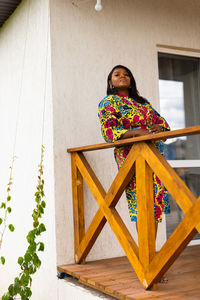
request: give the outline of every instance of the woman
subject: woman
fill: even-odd
[[[99,104],[99,114],[98,114],[101,124],[101,128],[102,134],[106,142],[114,142],[117,140],[141,136],[164,131],[170,130],[168,123],[158,113],[147,100],[140,96],[137,90],[135,79],[129,69],[121,65],[117,65],[112,70],[108,76],[107,83],[107,95]],[[154,213],[157,232],[157,223],[162,221],[162,215],[170,212],[170,209],[167,192],[157,176],[153,173],[154,189]],[[131,221],[137,222],[137,212],[136,189],[135,174],[126,189],[126,194]],[[114,149],[115,159],[119,168],[122,166],[132,146],[126,146],[124,147],[118,147]],[[156,146],[162,155],[164,151],[164,145],[163,141],[156,141]]]

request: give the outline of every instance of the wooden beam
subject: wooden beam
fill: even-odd
[[[139,258],[146,272],[149,267],[151,261],[155,254],[155,229],[154,206],[153,183],[153,176],[152,171],[142,156],[136,159],[136,178],[137,210],[138,214],[137,215],[138,220],[137,224],[138,232],[139,256]],[[143,150],[143,145],[137,145],[140,148],[141,154]]]
[[[152,141],[164,139],[173,138],[183,136],[187,136],[200,134],[200,125],[196,126],[194,126],[182,129],[178,129],[173,131],[167,131],[159,133],[146,135],[144,136],[136,137],[128,139],[119,140],[113,143],[103,143],[85,146],[72,148],[67,149],[67,153],[78,152],[92,151],[96,150],[105,149],[130,145],[136,142],[148,141]]]
[[[72,184],[73,202],[73,206],[74,226],[74,235],[75,255],[75,261],[78,262],[78,261],[80,250],[79,246],[82,239],[85,233],[84,211],[83,187],[83,179],[76,165],[76,154],[73,153],[71,157],[71,161],[72,179]]]

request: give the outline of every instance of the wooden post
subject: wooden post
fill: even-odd
[[[72,173],[72,185],[73,201],[73,205],[74,225],[74,236],[75,256],[75,263],[79,262],[80,249],[80,245],[81,241],[85,234],[85,229],[84,212],[84,208],[83,187],[83,178],[76,165],[76,153],[72,153],[71,157]],[[81,262],[83,263],[86,261],[82,260]]]
[[[137,224],[138,230],[139,257],[145,269],[147,269],[152,259],[155,254],[155,228],[154,209],[153,188],[152,171],[146,162],[143,157],[139,157],[136,161],[136,189],[138,220]]]
[[[137,219],[138,236],[139,252],[139,258],[143,266],[145,271],[148,272],[149,265],[155,254],[155,229],[154,208],[153,185],[152,175],[153,177],[152,172],[150,168],[142,156],[140,156],[136,161],[136,186],[137,208],[137,214],[138,212]],[[148,284],[143,282],[144,286]],[[156,289],[156,286],[153,287]]]

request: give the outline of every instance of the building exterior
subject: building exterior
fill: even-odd
[[[159,110],[159,85],[158,52],[200,57],[200,4],[198,0],[162,0],[116,0],[102,1],[103,9],[100,13],[94,10],[95,1],[73,0],[24,0],[0,30],[0,79],[1,83],[0,96],[0,127],[1,147],[0,166],[1,197],[5,197],[6,186],[9,175],[9,167],[13,154],[17,156],[13,170],[12,205],[13,211],[10,217],[16,228],[15,233],[7,233],[2,250],[7,259],[6,267],[1,267],[0,293],[3,293],[19,272],[16,262],[18,257],[24,253],[26,246],[25,234],[32,225],[31,213],[34,206],[34,194],[37,181],[37,169],[40,159],[41,143],[45,145],[45,189],[47,205],[44,220],[47,230],[42,237],[45,244],[45,252],[41,254],[42,266],[33,279],[33,300],[78,299],[75,294],[69,298],[67,285],[57,279],[56,265],[74,263],[73,238],[73,213],[71,197],[71,178],[70,155],[65,152],[67,148],[103,142],[97,115],[97,104],[105,96],[107,75],[115,64],[127,65],[133,72],[140,94],[144,96]],[[87,154],[88,159],[104,185],[107,190],[117,171],[113,156],[113,149]],[[107,224],[88,257],[89,260],[125,255]],[[86,228],[97,209],[97,205],[86,187],[85,198]],[[131,232],[136,235],[134,225],[130,224],[125,196],[123,196],[117,208]],[[159,227],[158,249],[166,239],[166,221]]]

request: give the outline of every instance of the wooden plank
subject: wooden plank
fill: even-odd
[[[80,248],[79,250],[80,243],[85,233],[84,211],[83,188],[83,180],[81,175],[76,165],[76,159],[75,161],[76,154],[73,153],[71,157],[71,161],[72,179],[72,184],[73,202],[73,206],[74,226],[74,236],[75,256],[75,261],[78,262],[79,260],[79,254]]]
[[[136,159],[136,180],[137,186],[136,184],[137,202],[138,220],[137,224],[138,232],[139,254],[139,258],[142,263],[145,270],[147,270],[151,261],[155,254],[155,229],[154,208],[153,185],[152,175],[153,176],[152,172],[150,168],[147,164],[142,156]],[[143,145],[137,145],[140,148],[141,154],[143,150]]]
[[[94,279],[90,280],[92,279],[88,279],[87,282],[89,284],[94,287],[102,287],[103,285],[104,289],[105,289],[105,288],[113,283],[114,285],[114,281],[111,279],[108,281],[105,280],[104,282],[103,280],[98,283],[99,282]]]
[[[117,203],[126,186],[130,180],[134,171],[134,167],[133,164],[137,156],[134,149],[131,149],[124,164],[120,169],[111,186],[106,196],[105,191],[102,186],[83,154],[76,154],[76,162],[80,171],[84,178],[89,188],[96,199],[99,197],[104,198],[108,205],[114,207]],[[80,245],[80,251],[79,260],[86,257],[96,240],[102,229],[105,224],[106,220],[101,210],[99,209],[96,214],[86,232],[85,236],[84,236]],[[135,247],[135,251],[137,251],[137,247]],[[133,241],[131,242],[135,245]],[[123,178],[126,177],[126,179]]]
[[[131,271],[127,271],[127,266],[128,265],[125,265],[126,269],[126,271],[121,272],[113,272],[115,273],[112,276],[112,280],[114,280],[118,282],[122,282],[120,281],[124,280],[126,281],[131,278],[136,278],[135,274],[133,270],[133,268]],[[100,281],[108,279],[110,278],[110,274],[108,274],[102,277],[101,275],[96,277],[95,280],[98,282],[102,282]],[[115,266],[113,269],[115,270]],[[119,277],[119,273],[120,273],[120,275]]]
[[[162,139],[175,138],[173,137],[187,136],[200,134],[200,125],[196,126],[194,126],[182,129],[178,129],[173,131],[168,131],[155,134],[151,134],[143,136],[131,138],[129,139],[119,140],[114,143],[103,143],[85,146],[72,148],[67,149],[68,154],[69,153],[76,152],[94,151],[95,150],[106,149],[115,147],[119,147],[127,145],[130,145],[136,142],[143,141],[153,141]]]
[[[96,272],[96,265],[91,268],[84,268],[74,269],[75,270],[80,274],[84,273],[84,274],[87,278],[88,276],[90,277],[92,273],[92,277],[93,277],[97,278],[95,277],[104,276],[106,272],[107,273],[108,268],[110,269],[109,274],[113,274],[113,275],[121,272],[122,273],[124,272],[122,271],[127,271],[127,265],[115,265],[112,269],[112,264],[109,265],[109,266],[106,264],[100,264],[98,268],[98,275]],[[132,272],[134,272],[133,269]],[[70,268],[71,269],[72,271],[72,268]]]
[[[195,226],[199,223],[200,219],[199,213],[200,209],[200,196],[193,206],[189,210],[181,222],[176,229],[165,243],[161,249],[156,255],[153,259],[149,267],[149,272],[146,273],[147,281],[150,288],[153,282],[157,282],[169,268],[184,249],[197,232]]]
[[[194,202],[195,204],[196,198],[193,194],[177,174],[174,170],[168,163],[163,156],[162,156],[154,145],[150,143],[151,144],[144,144],[144,148],[142,154],[143,156],[146,160],[149,165],[159,178],[165,186],[175,200],[179,206],[183,211],[185,214],[192,206]],[[197,227],[198,232],[200,232],[200,224],[198,224]]]

